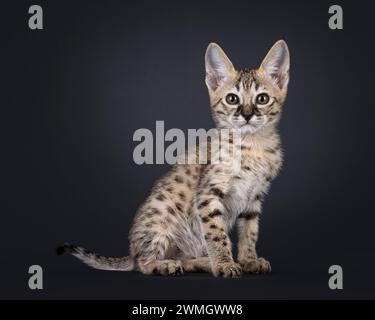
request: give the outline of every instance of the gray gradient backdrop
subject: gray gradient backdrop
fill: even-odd
[[[374,217],[373,195],[374,173],[374,102],[373,90],[374,68],[372,40],[373,18],[367,1],[236,1],[231,4],[227,1],[65,1],[5,1],[2,11],[2,59],[1,148],[2,184],[0,248],[1,298],[211,298],[235,299],[264,298],[375,298]],[[125,255],[128,251],[128,233],[134,213],[147,194],[154,180],[168,170],[168,166],[136,166],[132,159],[134,130],[144,127],[154,130],[156,120],[164,120],[167,128],[210,128],[212,124],[204,78],[204,52],[209,42],[214,41],[221,45],[237,67],[256,67],[274,42],[284,36],[291,50],[291,83],[280,129],[285,150],[285,164],[265,203],[258,251],[271,261],[274,272],[268,276],[247,276],[235,280],[215,279],[206,274],[188,275],[178,278],[147,277],[137,273],[102,272],[90,269],[71,257],[56,257],[55,245],[68,241],[108,255]],[[28,266],[39,263],[44,269],[44,291],[30,291],[27,286]],[[32,4],[42,4],[44,11],[44,31],[32,31],[27,28],[28,8]],[[340,3],[344,9],[344,31],[333,31],[328,28],[328,6]],[[328,290],[328,267],[339,263],[344,269],[344,291]]]

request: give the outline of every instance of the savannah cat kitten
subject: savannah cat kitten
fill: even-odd
[[[286,96],[289,77],[289,51],[285,41],[279,40],[271,49],[258,69],[237,71],[223,51],[217,44],[212,43],[208,46],[205,57],[206,73],[206,83],[208,88],[213,116],[218,130],[226,128],[240,130],[240,145],[235,146],[241,150],[240,170],[234,171],[225,163],[211,164],[177,164],[155,184],[148,199],[138,210],[130,234],[130,257],[107,258],[88,251],[82,248],[66,244],[58,249],[59,254],[67,252],[78,258],[95,269],[128,271],[136,269],[145,274],[177,275],[187,272],[201,271],[212,272],[214,276],[237,277],[243,272],[254,273],[266,273],[271,271],[270,262],[257,256],[256,245],[258,234],[258,224],[263,199],[269,188],[271,180],[276,176],[281,166],[282,152],[277,126]],[[231,242],[227,234],[236,222],[238,229],[238,264],[234,261],[231,250]]]

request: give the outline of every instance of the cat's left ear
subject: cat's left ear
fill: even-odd
[[[259,69],[260,72],[278,86],[282,91],[286,90],[289,80],[289,74],[290,58],[288,46],[284,40],[278,40],[273,46],[270,50],[267,55],[264,59]]]

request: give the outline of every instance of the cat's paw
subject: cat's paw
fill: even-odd
[[[156,273],[165,276],[176,276],[181,275],[184,273],[184,269],[180,260],[170,260],[165,262],[164,262],[157,266],[153,273]]]
[[[270,273],[271,271],[271,266],[269,262],[263,258],[258,258],[256,259],[248,260],[240,262],[243,272],[250,273],[254,273],[258,274],[263,273]]]
[[[232,278],[236,278],[240,277],[242,272],[241,267],[240,265],[234,262],[221,262],[216,265],[213,271],[214,276],[217,277]]]

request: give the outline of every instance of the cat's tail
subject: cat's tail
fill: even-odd
[[[93,268],[102,270],[121,271],[129,271],[134,270],[135,266],[134,260],[130,256],[124,257],[106,257],[98,255],[96,253],[89,251],[84,248],[66,243],[64,245],[60,246],[56,249],[56,254],[60,255],[68,253],[74,256],[89,266]]]

